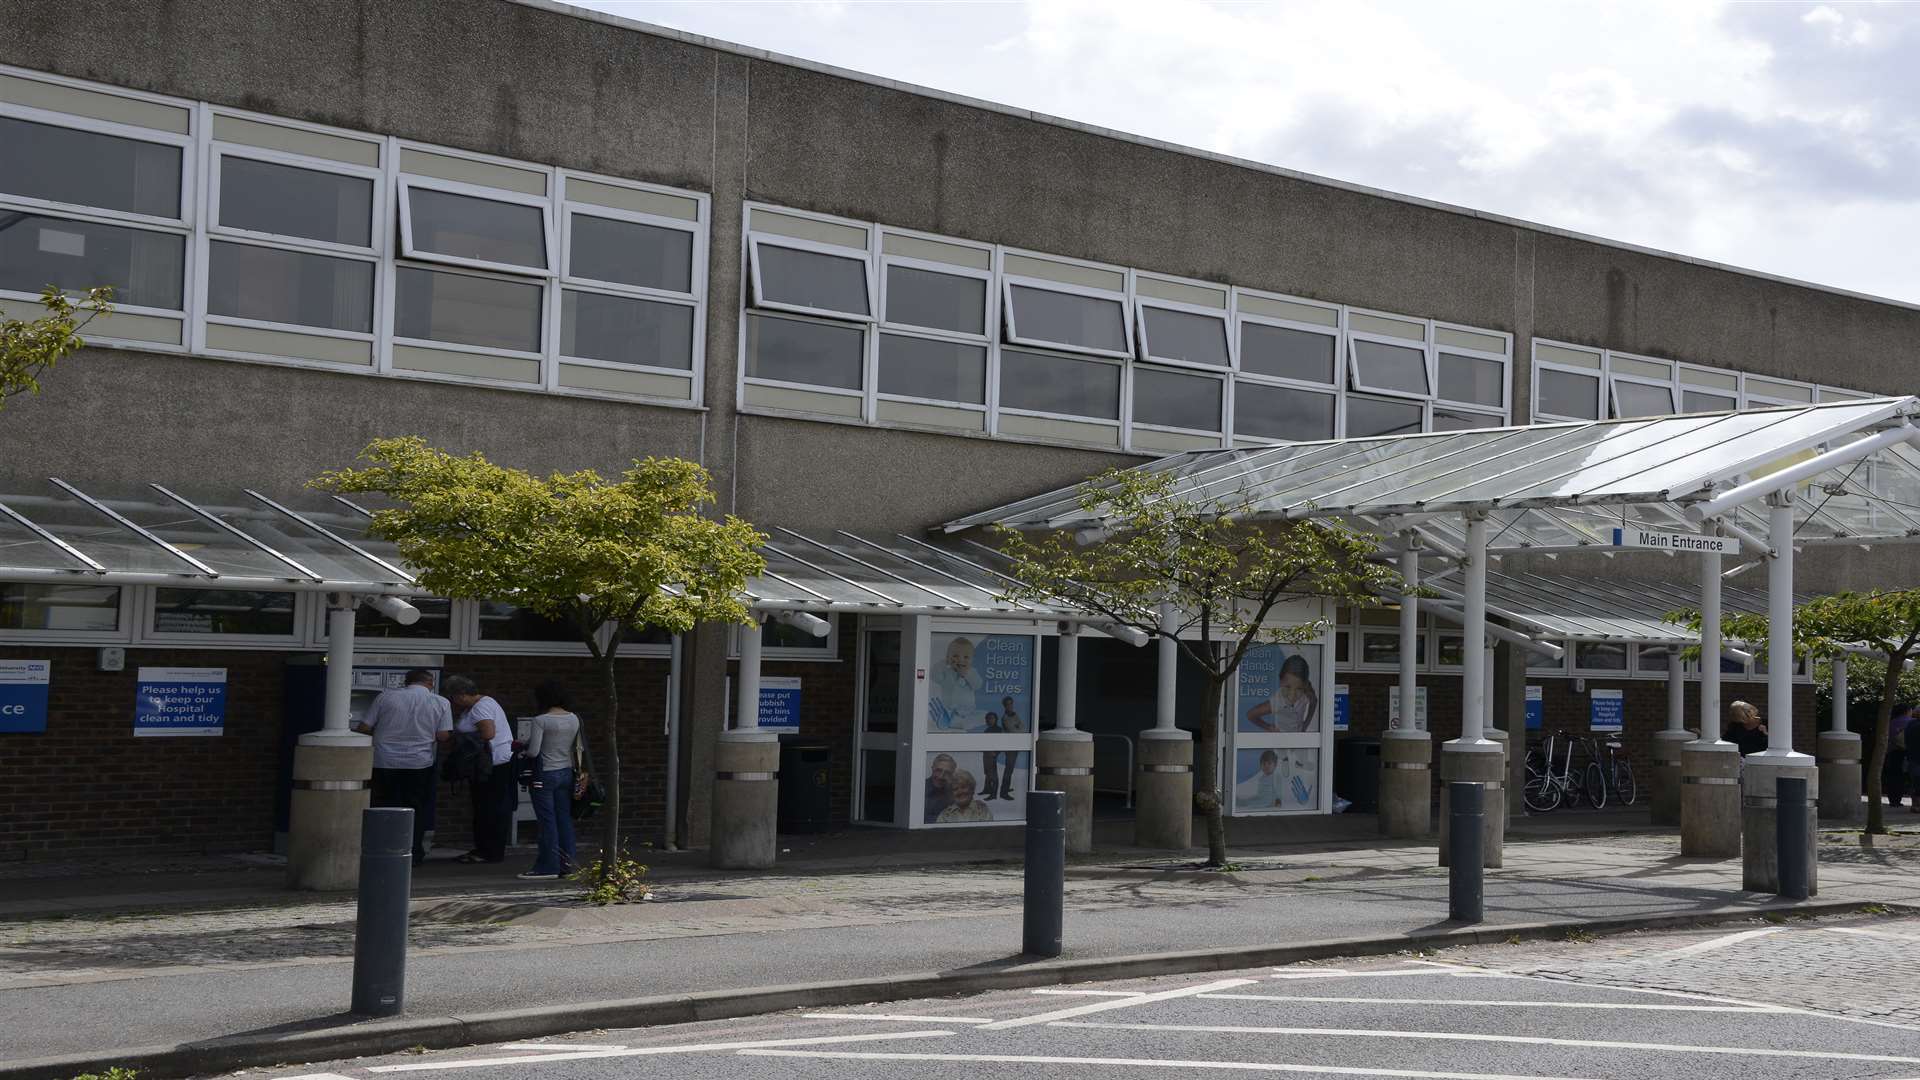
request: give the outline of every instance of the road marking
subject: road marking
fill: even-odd
[[[1410,1080],[1581,1080],[1576,1077],[1494,1073],[1474,1073],[1287,1063],[983,1054],[976,1053],[940,1054],[884,1053],[751,1049],[741,1051],[739,1056],[757,1056],[869,1061],[991,1063],[1106,1066],[1115,1068],[1122,1067],[1204,1069],[1254,1072],[1406,1078]]]
[[[1801,1058],[1907,1064],[1920,1064],[1920,1057],[1863,1054],[1829,1051],[1710,1046],[1472,1033],[1323,1028],[1263,1027],[1219,1025],[1174,1025],[1057,1021],[1049,1026],[1084,1029],[1233,1034],[1256,1034],[1482,1042],[1726,1055]]]
[[[1782,1007],[1734,1005],[1698,1005],[1506,1000],[1483,1000],[1440,998],[1336,997],[1248,994],[1240,993],[1211,993],[1198,996],[1205,999],[1280,1002],[1405,1005],[1528,1007],[1547,1008],[1598,1009],[1774,1014],[1788,1011]]]
[[[536,1042],[506,1043],[497,1048],[503,1050],[575,1051],[600,1050],[620,1050],[626,1048],[626,1044],[604,1044]],[[301,1078],[288,1078],[288,1080],[301,1080]]]
[[[1884,938],[1913,942],[1920,941],[1920,935],[1901,934],[1882,930],[1854,927],[1822,927],[1827,931],[1837,933]]]
[[[1258,984],[1256,979],[1229,979],[1165,991],[1141,994],[1122,999],[1111,999],[1035,1015],[990,1023],[977,1030],[997,1030],[1049,1023],[1067,1018],[1181,998]]]
[[[304,1074],[296,1076],[277,1078],[277,1080],[351,1080],[351,1078],[335,1073],[320,1073],[316,1074]]]
[[[1642,962],[1659,962],[1678,957],[1694,955],[1727,947],[1749,940],[1782,932],[1783,927],[1770,927],[1732,933],[1668,951],[1646,959]]]
[[[908,1024],[991,1024],[993,1017],[903,1017],[897,1013],[803,1013],[807,1020],[891,1020]]]
[[[1072,996],[1136,997],[1146,993],[1141,991],[1126,991],[1082,989],[1042,988],[1030,990],[1030,993],[1037,995]]]
[[[1268,977],[1279,980],[1297,980],[1331,978],[1347,978],[1409,976],[1430,976],[1455,974],[1451,969],[1429,968],[1405,968],[1388,970],[1280,972]]]
[[[429,1062],[369,1067],[368,1072],[375,1073],[407,1072],[522,1065],[530,1063],[755,1049],[764,1048],[951,1036],[951,1031],[918,1031],[751,1041],[724,1043],[707,1043],[513,1056],[440,1062]]]

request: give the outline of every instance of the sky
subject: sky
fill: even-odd
[[[964,3],[576,0],[580,6],[1025,109],[1316,174],[1869,294],[1920,303],[1920,96],[1920,3],[1384,3],[1368,0],[1237,3],[1050,0]]]

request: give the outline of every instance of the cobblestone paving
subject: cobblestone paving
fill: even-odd
[[[1768,921],[1764,919],[1685,932],[1663,931],[1626,934],[1594,940],[1477,947],[1443,953],[1447,962],[1590,984],[1689,993],[1818,1011],[1920,1027],[1920,984],[1910,976],[1920,957],[1920,917],[1887,915]]]

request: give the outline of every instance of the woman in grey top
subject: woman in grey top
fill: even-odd
[[[530,793],[538,825],[538,845],[535,866],[518,876],[524,879],[556,879],[572,872],[575,858],[575,841],[571,811],[580,720],[572,711],[569,695],[561,683],[551,679],[535,687],[535,700],[541,711],[535,718],[523,754],[535,760],[535,780]]]

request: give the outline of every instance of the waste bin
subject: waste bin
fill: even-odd
[[[1382,745],[1379,739],[1346,738],[1336,740],[1334,755],[1334,794],[1351,801],[1351,812],[1378,813]]]
[[[831,826],[831,748],[825,744],[805,743],[784,743],[781,747],[777,822],[779,833],[792,834],[826,832]]]

